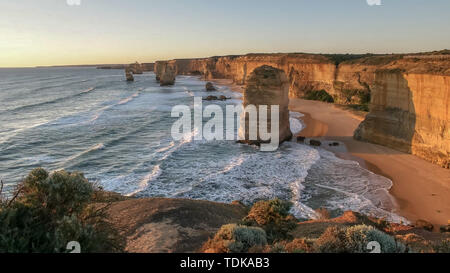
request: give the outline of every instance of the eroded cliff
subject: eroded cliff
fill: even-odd
[[[288,78],[290,97],[301,98],[312,92],[319,91],[328,93],[333,99],[335,103],[346,104],[371,105],[369,114],[354,136],[360,139],[391,147],[398,150],[412,153],[427,160],[448,168],[450,151],[449,115],[450,101],[449,93],[450,83],[450,51],[446,51],[428,53],[366,56],[303,54],[250,54],[242,56],[230,56],[195,59],[178,59],[172,61],[176,68],[177,74],[192,75],[200,75],[206,79],[216,79],[221,78],[232,79],[235,84],[246,84],[249,75],[258,67],[268,65],[283,70]],[[158,61],[155,65],[155,74],[158,75]]]
[[[375,80],[372,90],[371,111],[355,132],[355,138],[387,146],[402,151],[414,154],[439,165],[445,168],[450,168],[450,76],[426,74],[410,74],[395,70],[380,70],[375,73]]]

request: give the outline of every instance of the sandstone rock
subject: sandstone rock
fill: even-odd
[[[211,96],[207,96],[206,98],[203,98],[203,100],[212,101],[212,100],[216,100],[220,99],[216,96],[209,95]]]
[[[168,62],[165,61],[156,61],[154,65],[154,71],[156,79],[159,83],[160,80],[160,76],[161,77],[164,65]]]
[[[163,65],[161,72],[160,81],[160,85],[163,86],[174,85],[176,77],[176,66],[172,63],[168,62]]]
[[[406,74],[398,70],[381,70],[376,73],[375,83],[372,89],[372,102],[369,113],[354,134],[355,139],[362,140],[386,146],[405,152],[413,154],[446,168],[450,168],[450,114],[449,109],[450,99],[450,76],[420,74]]]
[[[134,81],[134,79],[133,75],[129,69],[127,67],[125,70],[126,80],[130,82],[130,81]]]
[[[247,213],[247,209],[245,206],[184,199],[148,198],[138,198],[119,202],[113,202],[108,208],[107,212],[111,220],[112,225],[126,238],[126,251],[132,253],[183,253],[187,252],[192,253],[198,251],[201,247],[222,225],[239,222]]]
[[[309,144],[312,146],[321,146],[322,143],[320,142],[322,141],[311,139]]]
[[[268,107],[267,120],[267,131],[271,130],[272,123],[279,125],[279,143],[281,143],[292,138],[292,133],[290,129],[289,114],[288,106],[289,102],[289,84],[286,75],[283,71],[273,67],[265,65],[255,69],[248,78],[246,88],[244,92],[244,106],[253,105],[257,107],[257,111],[259,112],[259,106],[264,105]],[[241,128],[241,137],[243,137],[242,143],[253,144],[259,145],[268,141],[261,140],[259,131],[260,123],[259,125],[260,120],[258,118],[257,127],[258,135],[256,140],[251,140],[249,134],[249,120],[247,115],[244,124],[246,128]],[[279,120],[271,120],[271,105],[279,105]]]
[[[434,226],[432,226],[434,225],[428,222],[429,221],[421,220],[417,220],[415,224],[416,227],[425,229],[425,230],[429,231],[433,231]]]
[[[206,89],[206,91],[216,91],[216,89],[214,85],[210,82],[207,82],[205,87]]]
[[[141,65],[137,62],[134,63],[129,65],[129,68],[133,74],[143,74],[143,69]]]

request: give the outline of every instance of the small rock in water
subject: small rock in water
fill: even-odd
[[[310,145],[313,146],[321,146],[322,143],[318,140],[316,140],[312,139],[311,141],[310,139]]]
[[[218,100],[218,97],[216,96],[208,96],[202,100],[205,100],[210,101],[214,100]]]
[[[125,70],[126,80],[129,82],[134,81],[134,77],[130,69],[128,68],[126,69]]]
[[[334,143],[330,143],[329,146],[339,146],[339,143],[337,142],[332,142]]]
[[[417,220],[415,224],[416,227],[425,229],[425,230],[429,231],[433,231],[434,226],[430,222],[423,220]]]
[[[215,100],[219,100],[223,101],[231,98],[228,98],[222,95],[220,96],[219,97],[210,95],[210,96],[205,97],[207,98],[203,98],[203,100],[211,101]]]
[[[304,143],[305,139],[305,137],[301,136],[297,136],[297,142]]]
[[[211,82],[207,82],[205,87],[206,89],[206,91],[215,91],[216,89],[212,83]]]

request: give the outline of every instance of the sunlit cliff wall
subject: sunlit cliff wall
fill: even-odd
[[[444,50],[444,53],[428,53],[422,54],[374,56],[338,62],[330,56],[314,54],[250,54],[242,56],[229,56],[198,59],[182,59],[174,60],[179,75],[199,75],[207,79],[217,79],[221,78],[232,79],[235,84],[245,84],[248,76],[259,66],[268,65],[282,70],[286,73],[289,83],[289,97],[300,98],[310,91],[324,90],[334,98],[335,103],[344,104],[360,104],[370,101],[370,112],[355,134],[355,138],[391,147],[398,150],[408,152],[445,167],[449,169],[450,145],[450,117],[449,113],[450,105],[450,52]],[[159,67],[155,63],[155,71]]]

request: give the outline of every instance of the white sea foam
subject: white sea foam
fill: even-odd
[[[81,92],[80,94],[83,94],[88,93],[95,90],[96,88],[97,87],[92,87],[90,88],[89,88]]]
[[[135,98],[139,97],[140,93],[139,91],[132,95],[123,99],[118,102],[117,103],[102,107],[103,108],[98,109],[96,113],[94,115],[88,122],[89,123],[91,123],[95,121],[107,110],[111,108],[119,105],[123,105],[128,103],[135,99]]]
[[[249,152],[239,154],[229,159],[219,157],[212,161],[207,158],[196,158],[189,162],[185,162],[180,166],[178,161],[169,155],[166,159],[167,161],[159,178],[174,172],[181,172],[186,174],[166,179],[155,179],[141,195],[151,195],[184,198],[203,199],[222,202],[230,202],[234,200],[239,200],[249,204],[259,200],[278,198],[292,200],[295,205],[293,211],[297,217],[303,217],[307,218],[314,217],[314,211],[298,201],[302,191],[301,185],[311,165],[319,159],[319,153],[314,149],[294,143],[286,143],[275,153],[262,153],[248,146],[241,147]],[[183,146],[179,151],[180,154],[188,154],[205,149],[213,143],[195,141]],[[239,145],[225,142],[217,145]]]
[[[127,103],[133,100],[139,96],[140,94],[141,93],[137,92],[132,95],[124,99],[123,99],[116,104],[118,105],[122,105]]]
[[[299,119],[295,118],[290,118],[290,127],[292,134],[296,135],[302,131],[304,127],[302,123]]]
[[[81,152],[76,154],[69,157],[60,164],[62,168],[65,164],[66,164],[80,157],[93,151],[105,149],[105,145],[103,143],[99,143],[95,145],[90,147],[87,149]]]
[[[186,87],[183,87],[184,91],[185,89],[185,94],[186,92],[189,96],[194,97],[195,96],[194,92],[193,92]]]
[[[156,165],[149,174],[148,174],[139,182],[138,189],[130,193],[126,194],[126,196],[132,196],[146,189],[151,181],[155,180],[161,173],[161,170],[159,165]]]
[[[406,219],[399,216],[395,213],[397,205],[393,198],[389,193],[389,189],[393,186],[392,181],[382,176],[377,175],[360,166],[358,162],[337,158],[333,153],[319,148],[320,159],[309,171],[308,178],[304,184],[305,186],[304,194],[309,197],[301,199],[304,203],[312,200],[319,192],[327,198],[316,200],[326,209],[343,211],[350,210],[373,216],[380,218],[385,218],[390,221],[408,223]]]

